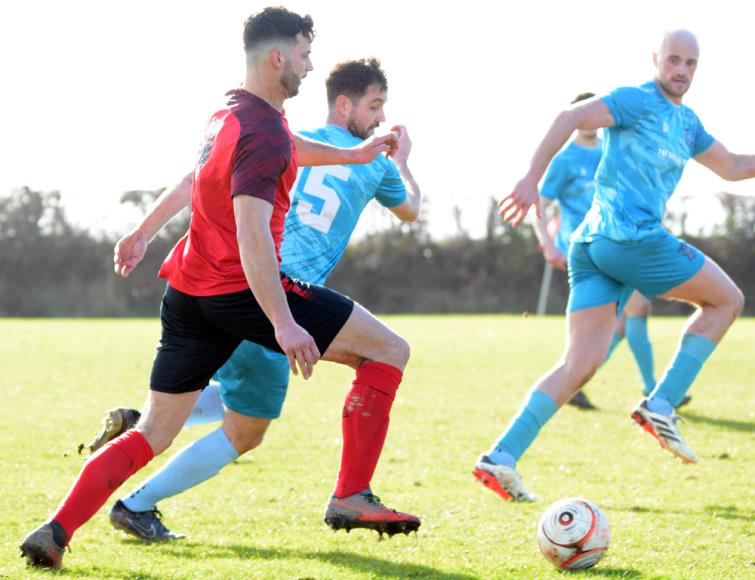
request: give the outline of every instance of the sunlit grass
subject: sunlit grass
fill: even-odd
[[[563,319],[501,316],[400,316],[384,318],[412,343],[412,359],[394,406],[390,435],[372,487],[387,504],[422,516],[420,534],[383,541],[363,530],[335,534],[322,523],[322,510],[334,482],[339,460],[341,403],[352,372],[329,364],[319,364],[312,381],[293,380],[283,417],[274,423],[263,446],[226,468],[218,478],[160,505],[170,529],[190,535],[185,541],[158,545],[143,544],[113,531],[107,521],[108,505],[77,533],[64,560],[64,576],[103,578],[564,578],[539,555],[535,538],[536,521],[550,502],[575,494],[589,498],[607,513],[613,532],[612,546],[597,568],[583,575],[637,578],[742,578],[754,576],[755,397],[752,391],[755,374],[755,319],[739,320],[699,377],[682,430],[702,458],[698,466],[682,466],[628,420],[629,411],[640,395],[640,379],[626,345],[621,345],[613,358],[594,379],[587,391],[601,411],[589,413],[564,408],[543,431],[519,466],[527,486],[544,498],[537,505],[506,504],[473,480],[470,473],[477,455],[488,447],[514,413],[530,383],[556,361],[563,344]],[[0,320],[0,434],[1,578],[46,573],[26,570],[15,549],[25,533],[46,518],[69,488],[83,461],[74,449],[98,428],[102,411],[115,405],[141,406],[159,329],[158,320]],[[652,319],[650,330],[660,371],[674,349],[682,319]],[[210,426],[184,430],[174,449],[209,431]],[[160,457],[120,491],[124,493],[168,457]]]

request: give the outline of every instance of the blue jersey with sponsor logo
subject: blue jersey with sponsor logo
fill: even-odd
[[[596,174],[596,190],[590,210],[573,237],[572,241],[588,241],[597,235],[617,241],[638,240],[661,230],[666,203],[676,187],[688,159],[702,153],[714,142],[714,138],[706,132],[698,118],[689,107],[674,104],[663,95],[654,80],[638,87],[622,87],[602,98],[614,118],[615,125],[604,132],[604,152]]]
[[[563,254],[567,253],[570,238],[575,229],[579,226],[592,203],[594,191],[594,178],[601,156],[601,147],[584,147],[573,141],[554,158],[546,174],[540,193],[543,198],[558,201],[560,208],[560,225],[555,241],[557,247]]]
[[[301,168],[292,190],[292,202],[285,224],[284,237],[281,249],[281,270],[290,276],[321,285],[339,261],[347,246],[351,235],[365,206],[374,198],[382,205],[389,208],[398,206],[406,200],[407,192],[396,165],[383,155],[379,156],[369,164],[307,167]],[[303,136],[340,147],[353,147],[363,141],[344,129],[333,125],[327,125],[317,130],[300,132]]]

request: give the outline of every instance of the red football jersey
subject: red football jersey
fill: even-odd
[[[232,197],[236,195],[248,195],[267,200],[274,206],[270,226],[279,260],[285,217],[290,205],[289,193],[296,177],[298,162],[294,140],[284,115],[265,101],[243,89],[228,92],[226,107],[213,115],[207,127],[206,136],[194,171],[191,221],[188,233],[176,244],[162,265],[159,276],[167,279],[171,286],[189,295],[206,296],[238,292],[249,288],[241,265]]]

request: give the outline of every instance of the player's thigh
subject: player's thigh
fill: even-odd
[[[635,290],[632,293],[623,312],[624,315],[635,317],[647,317],[650,313],[650,301],[640,292]]]
[[[223,429],[226,435],[238,453],[242,454],[258,446],[262,441],[272,419],[261,417],[251,416],[235,412],[230,409],[226,411],[223,422]]]
[[[312,336],[320,353],[326,352],[332,341],[344,325],[351,314],[354,304],[351,299],[325,287],[307,283],[281,274],[281,281],[289,309],[295,321]],[[260,345],[280,353],[281,349],[275,338],[275,332],[271,322],[265,315],[251,291],[247,290],[237,293],[202,299],[202,305],[206,314],[215,325],[238,337]]]
[[[225,407],[240,415],[268,419],[274,419],[279,417],[287,393],[290,371],[288,360],[285,355],[245,340],[237,348],[229,359],[218,371],[213,378],[219,383],[220,395]]]
[[[688,280],[671,289],[662,295],[663,298],[685,301],[700,306],[710,306],[741,305],[743,301],[742,292],[726,273],[723,269],[706,255],[703,267]]]
[[[161,306],[161,338],[153,364],[150,380],[150,387],[153,391],[176,394],[197,391],[207,385],[211,377],[230,356],[240,341],[238,338],[216,327],[205,317],[200,304],[201,299],[183,293],[167,286]]]
[[[355,304],[350,316],[323,355],[322,359],[348,365],[355,368],[365,361],[380,361],[403,369],[409,357],[409,348],[408,343],[359,304]]]
[[[580,366],[591,370],[597,367],[604,360],[609,348],[617,324],[616,303],[609,303],[601,305],[572,311],[567,313],[567,340],[565,356],[567,363]]]

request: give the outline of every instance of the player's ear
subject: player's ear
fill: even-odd
[[[274,48],[269,51],[268,55],[268,59],[271,65],[277,70],[282,68],[285,61],[285,55],[282,50],[278,48]]]
[[[652,58],[654,66],[657,67],[658,65],[658,56],[656,52],[653,52],[652,54]]]
[[[338,95],[335,102],[335,108],[337,113],[342,117],[348,117],[353,108],[353,104],[350,98],[346,95]]]

